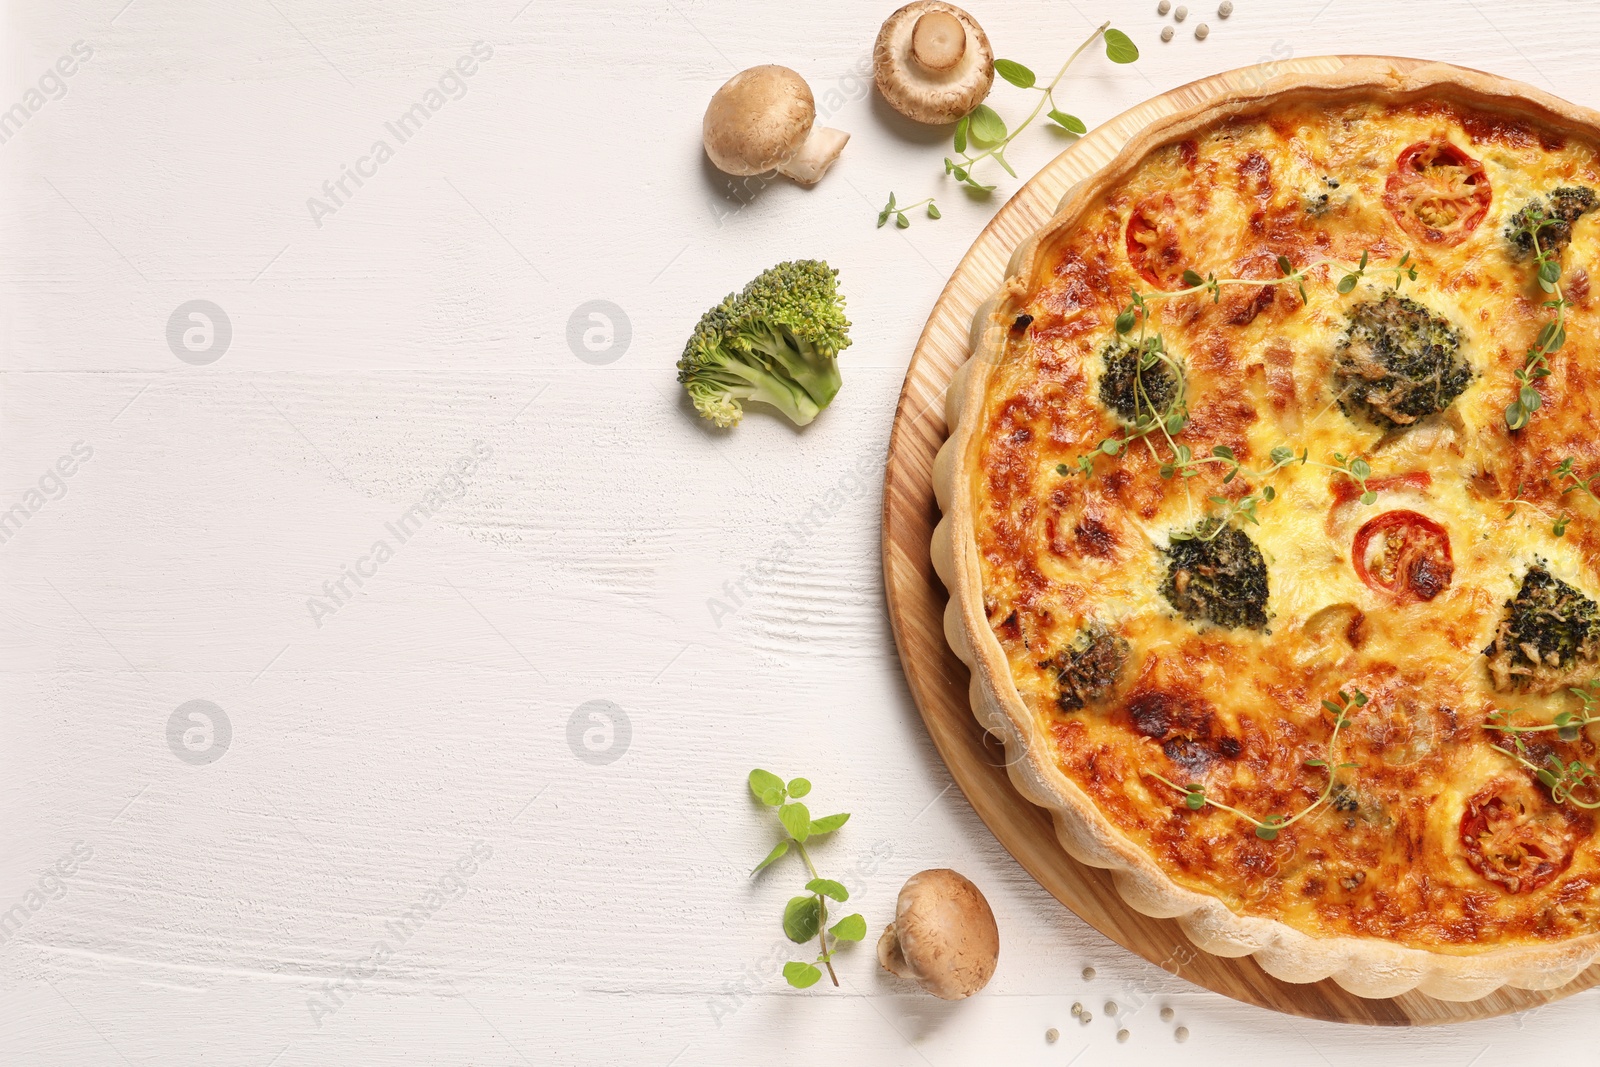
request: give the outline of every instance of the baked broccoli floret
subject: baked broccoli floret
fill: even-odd
[[[1530,566],[1514,599],[1510,600],[1492,643],[1484,650],[1495,689],[1548,693],[1577,684],[1592,675],[1600,656],[1600,605],[1572,586],[1552,576],[1541,564]]]
[[[1127,423],[1137,423],[1142,415],[1149,417],[1163,415],[1178,396],[1179,380],[1171,364],[1161,358],[1161,338],[1152,335],[1141,344],[1115,337],[1102,349],[1103,370],[1099,390],[1100,403]]]
[[[1362,415],[1381,428],[1404,427],[1425,416],[1442,411],[1464,391],[1473,378],[1472,368],[1460,355],[1460,335],[1448,321],[1417,302],[1390,292],[1378,299],[1357,305],[1351,312],[1347,329],[1335,348],[1333,372],[1342,410],[1349,416]]]
[[[1559,253],[1570,243],[1573,225],[1585,214],[1600,205],[1600,199],[1592,189],[1583,186],[1557,187],[1547,198],[1536,197],[1509,218],[1504,236],[1521,257],[1534,254],[1534,235],[1537,234],[1539,247],[1546,251]]]
[[[1092,623],[1078,633],[1070,645],[1041,666],[1055,668],[1059,681],[1058,706],[1065,711],[1078,710],[1107,693],[1115,684],[1128,656],[1129,642],[1098,623]]]
[[[741,401],[754,400],[775,406],[797,425],[805,425],[830,403],[841,386],[836,357],[850,342],[842,300],[836,288],[836,271],[820,260],[786,261],[768,270],[703,315],[678,362],[678,380],[684,384],[698,412],[721,427],[736,425],[742,416]]]
[[[1267,623],[1266,604],[1269,596],[1265,559],[1251,538],[1244,531],[1230,525],[1223,528],[1217,518],[1208,518],[1188,533],[1174,534],[1167,552],[1169,559],[1168,574],[1159,592],[1188,620],[1207,620],[1225,628],[1264,629]]]

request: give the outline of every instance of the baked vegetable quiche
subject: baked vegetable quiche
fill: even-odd
[[[1399,73],[1374,60],[1316,80],[1279,81],[1148,129],[1016,254],[1005,289],[979,314],[974,355],[950,389],[950,438],[935,469],[944,519],[935,535],[934,560],[952,594],[946,631],[973,671],[974,710],[1007,744],[1013,781],[1033,801],[1053,808],[1061,844],[1085,862],[1115,869],[1125,899],[1147,914],[1178,917],[1201,948],[1227,957],[1254,953],[1269,972],[1293,982],[1332,977],[1356,993],[1474,999],[1504,984],[1548,989],[1568,982],[1600,954],[1600,756],[1600,294],[1600,116],[1526,88],[1445,66]]]

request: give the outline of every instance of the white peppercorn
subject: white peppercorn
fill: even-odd
[[[1189,1031],[1187,1027],[1179,1026],[1174,1033],[1175,1040],[1180,1043],[1185,1042],[1189,1036]]]
[[[1226,19],[1233,13],[1234,5],[1231,0],[1223,0],[1217,12],[1218,17],[1222,19]]]
[[[1197,40],[1205,40],[1209,33],[1209,27],[1205,24],[1200,24],[1195,31],[1195,36]]]
[[[1056,1028],[1052,1027],[1045,1032],[1045,1038],[1048,1043],[1055,1043],[1059,1037],[1059,1032]]]
[[[1175,20],[1180,23],[1186,19],[1188,12],[1186,6],[1180,6],[1175,9],[1173,16]]]
[[[1161,0],[1158,4],[1157,11],[1158,15],[1165,16],[1170,11],[1171,7],[1170,0]]]
[[[1175,34],[1172,26],[1165,26],[1161,31],[1160,38],[1163,42],[1167,42],[1171,40]]]

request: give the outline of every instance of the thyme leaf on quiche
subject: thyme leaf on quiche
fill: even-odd
[[[1336,700],[1322,700],[1322,707],[1333,716],[1333,725],[1327,745],[1327,759],[1309,759],[1304,762],[1305,767],[1326,769],[1327,781],[1314,801],[1296,813],[1290,815],[1273,813],[1258,817],[1210,797],[1201,783],[1179,784],[1155,772],[1146,772],[1153,778],[1183,795],[1183,804],[1188,810],[1197,812],[1208,806],[1230,813],[1253,827],[1257,838],[1268,841],[1275,840],[1281,831],[1319,811],[1330,801],[1335,785],[1336,771],[1357,766],[1354,762],[1332,763],[1340,731],[1350,724],[1350,717],[1368,702],[1368,697],[1359,689],[1352,687],[1350,691],[1340,690]]]
[[[1591,810],[1600,809],[1600,775],[1592,765],[1582,760],[1564,760],[1553,751],[1536,752],[1523,739],[1518,732],[1510,735],[1511,749],[1495,744],[1491,748],[1511,758],[1526,769],[1532,772],[1538,781],[1551,791],[1552,800],[1557,803],[1567,803],[1580,809]],[[1501,729],[1490,725],[1491,729]]]
[[[957,158],[944,157],[944,171],[978,193],[987,194],[996,187],[979,182],[972,174],[976,165],[991,158],[1015,179],[1017,174],[1005,157],[1005,149],[1048,107],[1047,117],[1058,127],[1074,135],[1087,133],[1087,126],[1081,119],[1060,110],[1054,98],[1054,92],[1072,63],[1098,39],[1103,38],[1107,57],[1118,64],[1133,63],[1139,56],[1138,50],[1126,34],[1104,22],[1074,50],[1048,84],[1041,87],[1034,72],[1022,64],[1009,59],[996,59],[995,72],[1017,88],[1038,90],[1041,94],[1032,111],[1018,124],[1010,129],[994,109],[982,103],[956,122],[953,138],[953,148]],[[973,153],[969,145],[984,150]]]
[[[909,212],[926,205],[926,215],[931,219],[937,220],[942,217],[932,197],[907,205],[897,205],[895,195],[891,190],[887,203],[877,217],[877,228],[882,228],[890,218],[894,217],[897,228],[905,229],[910,226]]]
[[[1598,204],[1593,190],[1581,187],[1554,190],[1549,202],[1536,198],[1513,216],[1507,234],[1514,248],[1523,254],[1531,253],[1538,285],[1549,298],[1540,305],[1550,310],[1551,315],[1526,353],[1523,367],[1514,372],[1518,387],[1517,396],[1505,409],[1505,421],[1511,432],[1523,429],[1543,401],[1534,383],[1550,375],[1549,357],[1565,344],[1565,311],[1570,305],[1560,285],[1562,275],[1561,252],[1570,238],[1572,224]]]
[[[810,793],[811,783],[802,777],[786,782],[764,769],[751,770],[747,781],[752,794],[765,806],[775,808],[785,835],[751,873],[753,877],[792,850],[800,857],[810,878],[803,893],[790,899],[784,909],[782,923],[785,934],[798,945],[817,940],[819,952],[813,961],[789,961],[781,971],[789,985],[803,990],[819,981],[822,973],[817,964],[824,966],[836,987],[840,984],[830,962],[840,943],[862,941],[867,931],[865,920],[859,913],[847,915],[828,927],[828,900],[843,903],[850,897],[847,889],[837,881],[820,877],[806,847],[806,841],[838,830],[850,817],[847,812],[814,819],[800,799]]]
[[[1582,686],[1569,687],[1567,691],[1581,701],[1581,709],[1558,712],[1549,722],[1519,725],[1511,722],[1511,718],[1519,709],[1495,709],[1489,713],[1485,728],[1514,735],[1555,731],[1561,741],[1576,741],[1583,727],[1600,721],[1600,714],[1595,714],[1600,706],[1600,678],[1594,678]]]

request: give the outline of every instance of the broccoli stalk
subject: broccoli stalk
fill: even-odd
[[[741,401],[752,400],[775,406],[797,425],[806,425],[833,400],[841,385],[836,355],[850,343],[842,302],[836,287],[836,271],[818,260],[784,262],[766,271],[702,316],[679,362],[678,380],[684,384],[700,414],[722,427],[736,425],[742,415]]]

